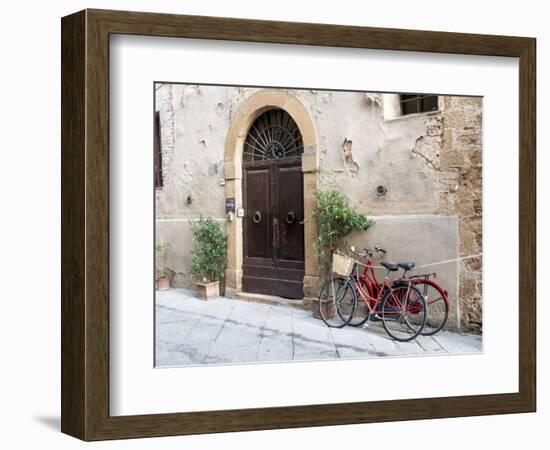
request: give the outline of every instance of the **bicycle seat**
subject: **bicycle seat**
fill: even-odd
[[[400,267],[400,268],[406,271],[410,271],[411,270],[415,267],[415,263],[413,262],[401,262],[396,265]]]
[[[395,271],[399,270],[399,269],[398,265],[388,263],[384,262],[380,262],[382,263],[380,264],[388,270],[391,271]]]

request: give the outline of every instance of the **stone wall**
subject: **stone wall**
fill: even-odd
[[[442,144],[438,182],[439,200],[439,210],[441,214],[453,214],[459,217],[459,256],[465,257],[482,253],[482,99],[473,97],[445,97],[441,130]],[[461,260],[459,274],[459,292],[461,315],[461,327],[469,329],[480,329],[482,325],[482,257]]]

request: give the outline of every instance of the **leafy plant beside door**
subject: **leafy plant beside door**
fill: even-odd
[[[201,217],[197,223],[193,225],[192,230],[194,238],[194,247],[192,251],[192,258],[190,270],[191,274],[198,279],[197,288],[199,297],[204,299],[219,296],[219,282],[223,278],[227,264],[227,239],[218,223],[214,219]]]
[[[334,190],[318,190],[315,194],[317,203],[312,215],[317,219],[318,227],[318,235],[315,241],[315,245],[318,249],[322,261],[322,265],[325,270],[330,270],[331,257],[335,250],[344,245],[346,236],[355,230],[365,231],[375,223],[365,215],[354,210],[349,204],[347,197],[341,192]],[[328,307],[319,299],[312,302],[312,312],[314,317],[321,318],[319,309]],[[324,312],[325,316],[329,316],[329,312]]]
[[[373,225],[374,221],[370,219],[365,215],[354,210],[349,204],[347,197],[342,193],[336,190],[318,190],[315,194],[317,204],[313,214],[317,221],[318,225],[318,236],[315,241],[315,245],[319,250],[319,254],[323,260],[330,261],[333,252],[338,248],[344,245],[346,236],[350,234],[353,230],[365,231]]]

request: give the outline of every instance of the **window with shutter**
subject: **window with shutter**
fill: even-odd
[[[427,95],[413,94],[411,95],[401,95],[400,102],[401,103],[402,115],[406,115],[411,114],[435,111],[439,110],[438,109],[438,95]]]

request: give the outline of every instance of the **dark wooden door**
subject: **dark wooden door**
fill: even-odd
[[[303,176],[301,168],[301,156],[283,159],[268,160],[245,163],[244,170],[244,204],[245,210],[244,231],[243,291],[248,292],[265,294],[297,299],[303,298],[304,256]]]

